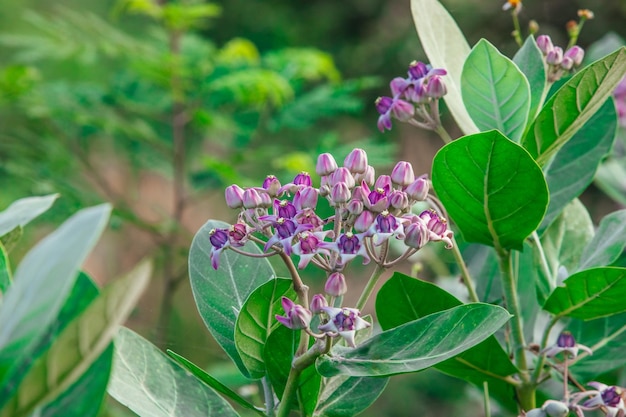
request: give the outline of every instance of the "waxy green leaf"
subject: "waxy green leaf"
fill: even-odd
[[[234,338],[236,347],[250,378],[257,379],[265,375],[266,369],[263,357],[264,346],[271,332],[281,325],[275,318],[276,314],[285,315],[280,299],[284,296],[293,300],[296,299],[296,294],[292,287],[292,280],[276,278],[265,283],[252,292],[244,303],[236,321]]]
[[[214,391],[186,370],[170,359],[155,346],[129,329],[121,328],[115,340],[115,352],[114,365],[108,391],[111,396],[141,417],[204,417],[209,416],[234,417],[238,415],[227,402]]]
[[[599,164],[609,152],[614,141],[617,124],[617,118],[615,106],[612,99],[608,99],[602,106],[558,152],[555,157],[544,170],[546,179],[550,193],[550,200],[546,214],[539,229],[545,229],[556,217],[567,204],[582,193],[592,181]]]
[[[247,375],[247,371],[235,346],[234,334],[237,315],[249,295],[260,285],[273,278],[275,274],[268,260],[264,258],[252,258],[227,250],[223,251],[220,257],[220,266],[218,270],[212,269],[210,256],[212,246],[209,239],[211,229],[228,228],[229,224],[217,221],[209,220],[196,234],[191,245],[189,257],[189,272],[192,289],[198,310],[206,326],[216,340],[243,373]],[[240,249],[255,254],[263,253],[255,244],[250,242]]]
[[[576,74],[561,87],[546,103],[522,140],[522,144],[537,161],[539,165],[544,166],[573,135],[596,113],[609,97],[626,72],[626,48],[622,48],[610,55],[586,67]]]
[[[498,51],[496,47],[483,38],[474,47],[465,61],[461,78],[461,89],[464,105],[478,128],[482,131],[496,129],[512,140],[518,142],[524,131],[528,118],[530,102],[530,88],[527,79],[514,62]]]
[[[447,89],[447,93],[443,98],[446,104],[459,127],[466,134],[478,133],[478,129],[464,106],[461,94],[461,76],[464,63],[470,52],[470,48],[458,25],[438,0],[411,0],[411,9],[415,26],[422,46],[433,68],[443,68],[448,72],[444,79]]]
[[[19,227],[23,227],[28,223],[49,209],[58,197],[58,193],[46,196],[38,197],[30,197],[21,199],[14,202],[6,209],[0,213],[0,237],[4,236]]]
[[[379,322],[383,330],[394,328],[410,321],[416,320],[431,314],[461,305],[461,301],[434,284],[404,275],[396,272],[379,290],[376,300],[376,311]],[[514,387],[506,381],[507,377],[517,372],[517,368],[513,364],[494,336],[490,336],[485,341],[450,359],[435,365],[436,369],[448,374],[468,381],[482,388],[483,382],[488,382],[491,395],[504,403],[508,402],[509,408],[515,409],[514,394]],[[388,302],[394,300],[393,304]]]
[[[496,130],[463,137],[448,144],[436,154],[433,162],[432,175],[433,186],[452,219],[460,229],[466,241],[481,243],[500,249],[521,249],[524,239],[534,231],[540,223],[548,203],[548,189],[541,170],[526,151],[520,146],[509,140]]]
[[[603,268],[595,268],[581,271],[571,276],[564,281],[564,287],[557,287],[543,306],[545,310],[559,317],[565,316],[580,319],[589,320],[614,315],[626,311],[626,304],[624,300],[626,296],[626,268],[605,267]]]
[[[579,269],[582,270],[600,266],[609,265],[618,259],[623,252],[626,245],[626,208],[612,213],[604,217],[601,221],[597,231],[585,248],[581,256]]]
[[[100,295],[91,302],[80,315],[72,320],[60,333],[48,351],[36,359],[21,381],[18,391],[0,412],[0,416],[27,416],[38,407],[49,402],[61,394],[83,375],[110,344],[120,324],[125,321],[147,284],[151,273],[151,263],[143,262],[123,278],[115,281],[103,289]],[[46,382],[42,385],[42,378]]]
[[[336,376],[326,379],[323,389],[319,397],[319,402],[314,413],[314,417],[352,417],[360,413],[372,405],[375,401],[385,389],[389,380],[388,378],[356,377],[340,376]]]
[[[0,303],[1,303],[3,295],[7,290],[11,284],[12,280],[12,277],[8,255],[3,245],[0,242]]]
[[[353,349],[335,346],[330,355],[324,355],[318,359],[316,365],[319,372],[324,376],[329,377],[337,375],[358,376],[388,376],[396,374],[419,371],[431,367],[457,355],[482,342],[495,332],[509,320],[510,316],[503,307],[479,303],[462,305],[415,320],[375,335]]]
[[[544,60],[542,53],[538,47],[532,34],[526,40],[522,46],[517,52],[513,58],[513,62],[515,63],[525,76],[529,84],[530,90],[529,122],[533,121],[547,93],[547,77]]]

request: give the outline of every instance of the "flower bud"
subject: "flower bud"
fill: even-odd
[[[323,153],[318,156],[316,167],[316,173],[321,177],[328,175],[334,172],[338,167],[338,166],[333,156],[329,153]]]
[[[559,65],[562,61],[563,57],[563,53],[562,48],[561,48],[557,46],[552,49],[546,56],[546,61],[549,65],[553,65],[555,66]]]
[[[323,307],[328,307],[328,303],[325,297],[321,294],[315,294],[312,298],[310,304],[310,311],[314,314],[319,314],[323,312],[324,312]]]
[[[393,183],[402,186],[407,186],[412,183],[415,179],[413,170],[412,166],[409,162],[403,161],[399,161],[395,166],[392,171],[390,177]]]
[[[297,185],[311,186],[312,184],[311,178],[309,174],[309,173],[302,171],[304,172],[298,173],[294,179],[293,183]]]
[[[247,209],[257,208],[261,206],[263,202],[263,200],[260,194],[255,188],[249,188],[244,191],[243,196],[243,206]],[[266,195],[268,194],[263,193]]]
[[[268,175],[264,181],[262,185],[262,188],[266,190],[266,191],[270,197],[276,197],[278,194],[278,192],[281,187],[280,181],[278,180],[276,176],[272,175]]]
[[[374,168],[370,165],[368,165],[365,172],[356,174],[354,176],[356,183],[360,184],[364,181],[366,182],[365,183],[371,186],[374,184],[375,180],[375,172]]]
[[[447,92],[446,86],[440,76],[433,76],[428,79],[428,81],[425,86],[425,92],[427,96],[434,99],[438,99],[443,97]]]
[[[373,223],[375,219],[375,214],[367,210],[360,213],[355,222],[354,228],[358,233],[362,233],[366,231],[370,228]]]
[[[337,182],[331,190],[330,197],[333,203],[336,204],[346,203],[350,200],[351,194],[349,189],[345,182]]]
[[[568,416],[570,411],[567,405],[559,401],[547,401],[542,408],[545,410],[546,414],[550,417],[564,417]]]
[[[364,208],[363,202],[361,200],[357,200],[353,198],[348,203],[347,207],[346,207],[349,213],[353,215],[358,215],[362,213]]]
[[[374,186],[374,188],[387,189],[391,190],[392,186],[392,181],[390,176],[388,175],[380,175],[376,180]]]
[[[330,182],[331,188],[338,183],[343,183],[349,188],[347,189],[352,189],[356,185],[355,180],[351,172],[345,167],[339,167],[331,176]]]
[[[424,77],[428,74],[428,67],[425,63],[418,61],[412,61],[409,66],[408,74],[411,80],[416,80],[420,79]]]
[[[247,241],[248,233],[246,224],[240,223],[236,223],[230,227],[228,232],[230,240],[235,246],[242,246]]]
[[[328,278],[325,284],[324,290],[328,294],[336,297],[344,295],[347,291],[347,286],[346,282],[345,277],[342,273],[338,272],[333,272]]]
[[[295,303],[288,298],[283,296],[281,300],[282,305],[285,312],[285,316],[275,315],[276,319],[285,326],[293,330],[309,328],[312,317],[312,313],[307,309]]]
[[[313,208],[313,209],[317,206],[318,194],[318,190],[312,187],[305,187],[295,193],[294,200],[294,205],[300,209],[309,208]]]
[[[537,45],[543,54],[545,56],[554,49],[554,47],[550,37],[547,35],[541,35],[537,37],[536,41]]]
[[[539,30],[539,25],[537,21],[533,19],[531,19],[528,24],[528,28],[531,35],[532,35],[536,34]]]
[[[243,206],[243,198],[244,190],[237,185],[234,184],[229,186],[225,190],[225,199],[227,206],[233,209],[239,208]]]
[[[574,65],[574,64],[573,60],[569,57],[564,57],[562,61],[561,62],[560,66],[563,70],[568,71],[572,69]]]
[[[351,173],[363,173],[366,171],[368,164],[368,160],[366,152],[362,149],[358,148],[354,148],[347,156],[344,161],[344,167],[348,168]]]
[[[268,193],[264,192],[260,192],[259,195],[261,199],[261,203],[260,203],[259,207],[264,208],[268,208],[272,207],[272,199]]]
[[[404,190],[410,199],[417,201],[425,201],[428,195],[429,191],[429,183],[425,175],[419,177]]]
[[[405,245],[413,248],[420,249],[425,246],[428,241],[428,231],[420,221],[410,224],[404,228],[405,237],[404,241]]]
[[[594,18],[594,14],[591,10],[587,9],[579,9],[577,13],[579,17],[583,18],[581,19],[589,20]]]
[[[408,208],[409,204],[408,197],[406,193],[402,191],[397,190],[393,190],[389,197],[389,202],[390,206],[396,209],[401,210]]]
[[[569,58],[573,61],[573,66],[576,67],[580,66],[583,60],[585,52],[582,48],[576,45],[575,45],[571,47],[567,49],[567,50],[564,54],[564,60],[565,58]]]

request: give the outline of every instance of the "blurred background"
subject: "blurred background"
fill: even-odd
[[[394,76],[404,76],[411,60],[426,60],[416,35],[407,0],[226,1],[88,0],[1,0],[0,17],[0,209],[20,197],[60,193],[54,207],[33,226],[11,253],[14,266],[34,241],[80,208],[108,200],[116,208],[108,231],[85,268],[100,285],[121,274],[145,257],[155,258],[158,267],[152,283],[128,325],[164,349],[169,348],[199,364],[233,388],[246,384],[207,332],[194,306],[187,273],[187,252],[194,234],[209,218],[233,221],[236,214],[225,207],[222,191],[226,185],[258,186],[269,173],[286,183],[302,170],[313,172],[317,154],[330,151],[340,162],[354,146],[368,150],[371,165],[388,172],[398,158],[412,162],[417,175],[430,172],[430,160],[442,143],[434,134],[396,123],[392,132],[380,133],[376,127],[375,97],[389,94],[388,83]],[[392,378],[391,387],[363,416],[401,416],[480,415],[482,398],[473,388],[435,372]],[[596,18],[586,23],[578,43],[586,49],[609,32],[626,39],[626,2],[622,0],[527,0],[520,17],[525,36],[530,18],[539,22],[539,34],[549,34],[556,45],[567,45],[566,22],[577,18],[577,9],[592,8]],[[483,36],[510,57],[516,52],[511,19],[501,0],[442,0],[472,45]],[[621,206],[592,185],[583,197],[595,220]],[[124,416],[132,413],[109,401],[101,415]],[[324,276],[311,269],[306,276],[312,286],[323,285]],[[444,122],[454,138],[460,134],[444,109]],[[438,272],[454,275],[443,263]],[[353,277],[355,288],[363,284]]]

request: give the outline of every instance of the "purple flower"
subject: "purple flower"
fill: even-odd
[[[388,97],[380,97],[375,101],[377,110],[380,114],[377,124],[379,130],[382,132],[386,129],[391,131],[392,125],[391,119],[392,117],[401,121],[407,121],[413,117],[415,112],[414,106],[410,103],[397,97],[392,98]]]
[[[588,385],[596,388],[595,395],[591,398],[585,401],[582,406],[591,409],[598,408],[604,406],[607,410],[607,417],[614,417],[619,415],[623,415],[626,409],[622,396],[624,392],[621,387],[613,386],[608,386],[602,383],[596,382],[590,382]],[[587,393],[592,393],[592,391],[587,391]],[[621,410],[622,414],[619,414]]]
[[[275,315],[276,319],[281,323],[292,330],[305,329],[309,327],[312,317],[312,313],[304,307],[295,303],[288,298],[283,296],[281,299],[282,306],[285,312],[285,316]]]
[[[227,248],[230,244],[229,234],[227,229],[211,229],[209,232],[209,240],[212,246],[211,251],[211,263],[213,268],[217,270],[219,266],[219,257],[222,251]]]
[[[321,253],[328,255],[330,251],[321,245],[320,245],[328,235],[332,235],[334,231],[313,232],[308,232],[306,231],[299,234],[297,238],[298,240],[292,247],[292,252],[301,257],[297,267],[301,269],[305,268],[314,256]]]
[[[569,354],[572,358],[576,358],[578,354],[579,349],[584,351],[591,355],[592,353],[591,349],[587,346],[576,343],[575,339],[571,333],[567,331],[563,331],[559,335],[555,344],[547,348],[542,351],[549,357],[553,357],[563,352]]]
[[[340,235],[335,242],[325,242],[321,243],[322,246],[339,253],[340,263],[345,265],[348,262],[360,255],[364,258],[363,264],[369,263],[370,259],[363,241],[365,234],[355,234],[351,232],[347,232]]]
[[[329,315],[329,321],[322,325],[318,326],[319,330],[325,332],[331,336],[338,335],[344,338],[350,347],[355,347],[355,339],[354,341],[356,331],[369,327],[370,323],[361,318],[359,310],[352,308],[342,308],[326,307],[322,309]]]
[[[387,211],[382,211],[376,218],[370,229],[369,233],[372,237],[373,243],[376,245],[380,245],[392,236],[395,236],[400,239],[404,238],[404,229],[402,224],[399,219],[392,215]]]
[[[453,247],[452,239],[454,233],[448,228],[446,220],[442,218],[433,210],[424,210],[419,216],[429,231],[429,240],[434,241],[443,241],[446,245],[447,250]]]
[[[270,239],[266,243],[263,250],[266,251],[275,244],[280,243],[284,251],[288,255],[290,255],[292,251],[292,242],[296,235],[299,233],[312,229],[314,227],[309,224],[300,224],[291,219],[280,217],[275,220],[271,220],[276,216],[262,216],[258,218],[263,221],[270,220],[274,229],[274,233]]]
[[[268,175],[264,181],[262,185],[262,187],[268,194],[268,195],[272,197],[276,197],[281,187],[280,181],[273,175]]]

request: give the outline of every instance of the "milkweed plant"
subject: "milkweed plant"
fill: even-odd
[[[522,2],[510,0],[503,7],[512,14],[518,52],[510,59],[484,38],[470,48],[450,14],[436,0],[414,0],[410,3],[418,34],[430,63],[411,62],[406,75],[390,81],[390,94],[376,99],[377,126],[383,133],[399,122],[436,132],[445,143],[433,159],[432,173],[415,173],[409,161],[399,161],[388,173],[375,170],[362,148],[345,155],[319,154],[315,170],[284,181],[270,174],[255,187],[227,186],[224,200],[237,217],[232,225],[211,219],[195,234],[189,258],[191,284],[198,309],[209,331],[244,376],[260,384],[263,401],[254,404],[173,351],[170,356],[195,376],[187,389],[171,388],[165,401],[154,394],[147,403],[127,379],[138,371],[115,369],[109,393],[140,415],[152,415],[148,403],[164,402],[193,416],[194,404],[211,404],[209,415],[238,416],[225,397],[238,407],[263,416],[354,416],[370,406],[383,391],[390,376],[432,368],[469,382],[484,392],[485,415],[491,415],[493,403],[500,415],[581,417],[597,410],[611,417],[625,415],[624,392],[613,372],[626,362],[621,350],[626,342],[626,269],[618,266],[626,241],[626,209],[608,214],[595,229],[588,213],[577,197],[587,188],[615,139],[625,103],[616,104],[626,71],[626,48],[622,47],[586,65],[584,50],[576,44],[581,28],[594,14],[584,9],[567,26],[569,45],[556,45],[531,22],[529,36],[523,39],[518,18]],[[458,297],[428,281],[396,272],[379,282],[400,263],[409,261],[426,246],[445,251],[456,261],[464,291]],[[127,331],[118,336],[117,354],[127,366],[142,342]],[[301,274],[304,268],[318,268],[325,276],[324,287],[314,293]],[[442,99],[463,135],[454,139],[441,122]],[[269,257],[284,263],[285,276],[277,276]]]
[[[626,362],[626,271],[622,257],[626,243],[626,209],[610,213],[595,227],[579,198],[624,129],[626,48],[620,47],[590,63],[585,50],[576,45],[581,28],[594,14],[584,9],[567,25],[568,45],[557,45],[532,22],[524,40],[518,18],[523,3],[510,0],[503,6],[513,17],[513,37],[520,47],[511,59],[483,38],[471,48],[453,19],[437,0],[411,0],[416,29],[429,62],[411,62],[406,76],[391,79],[389,94],[376,99],[377,127],[384,133],[399,122],[436,132],[445,143],[434,157],[431,173],[416,173],[408,161],[398,161],[389,172],[374,169],[365,150],[357,148],[345,155],[319,154],[314,173],[304,172],[283,180],[270,174],[253,186],[229,185],[225,190],[225,204],[233,210],[233,224],[210,219],[194,236],[189,255],[190,280],[197,307],[207,328],[244,377],[260,386],[259,397],[237,392],[175,352],[168,351],[169,357],[132,331],[122,328],[116,337],[109,394],[140,416],[308,416],[349,417],[364,411],[382,394],[391,376],[433,368],[475,386],[484,393],[484,414],[538,417],[604,415],[624,417],[626,392],[617,372]],[[431,282],[393,270],[414,260],[426,246],[455,260],[462,290],[454,295]],[[324,286],[306,282],[303,269],[317,269],[324,277]],[[441,114],[451,115],[461,132],[457,138],[442,125]],[[20,396],[1,409],[8,415],[28,398]],[[106,291],[101,308],[113,312],[108,303]],[[17,299],[8,292],[4,305]],[[99,353],[109,345],[105,336]]]

